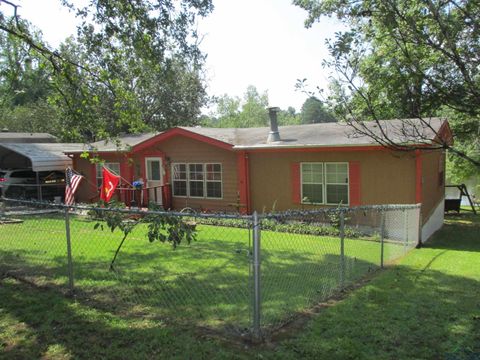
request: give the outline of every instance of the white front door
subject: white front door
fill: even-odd
[[[149,201],[161,205],[162,203],[162,189],[161,185],[163,185],[162,163],[162,159],[157,157],[145,157],[146,179],[146,187],[150,189],[148,189],[148,195]]]

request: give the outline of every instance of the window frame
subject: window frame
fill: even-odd
[[[187,177],[188,181],[187,188],[187,196],[191,198],[205,198],[206,193],[205,192],[205,164],[203,163],[198,163],[194,162],[196,163],[188,163],[187,170]],[[190,166],[192,165],[201,165],[202,167],[202,171],[201,173],[203,177],[202,180],[191,180],[190,175]],[[202,190],[203,196],[192,196],[190,193],[190,183],[193,182],[202,183]]]
[[[172,180],[171,178],[172,188],[172,196],[182,198],[187,198],[189,193],[188,188],[188,163],[178,162],[180,163],[172,163],[171,168],[171,174]],[[174,177],[174,169],[175,165],[185,165],[185,173],[186,175],[185,180],[175,180]],[[180,181],[185,182],[186,195],[175,195],[175,181]]]
[[[322,162],[303,162],[301,163],[300,164],[300,185],[301,203],[304,204],[325,204],[325,181],[324,183],[325,178],[324,163]],[[304,183],[303,176],[303,167],[305,164],[312,165],[321,165],[322,169],[322,202],[311,202],[313,201],[305,202],[304,200],[303,187]],[[319,185],[321,183],[307,183],[310,184],[315,184]]]
[[[300,188],[301,204],[312,205],[330,205],[337,206],[342,205],[349,206],[350,202],[350,181],[349,166],[349,162],[300,162]],[[314,164],[322,166],[322,183],[309,183],[314,184],[322,185],[322,202],[305,202],[304,200],[303,187],[304,183],[303,178],[303,168],[304,164]],[[347,165],[347,183],[331,183],[327,182],[327,164],[343,165]],[[327,185],[347,185],[347,203],[327,203]]]
[[[347,162],[325,162],[324,170],[325,182],[325,204],[328,205],[347,205],[347,207],[350,203],[350,188],[349,167],[349,163]],[[347,183],[328,183],[327,180],[327,164],[344,165],[346,165],[347,169],[346,174]],[[327,185],[346,185],[347,187],[347,202],[345,203],[328,203],[327,200]]]
[[[223,168],[222,163],[205,163],[204,166],[205,175],[204,179],[205,185],[205,191],[204,193],[206,198],[211,199],[223,199]],[[220,176],[220,180],[208,180],[207,175],[207,166],[209,165],[219,165],[220,167],[220,172],[219,170]],[[209,182],[212,183],[220,183],[220,188],[221,196],[219,197],[212,197],[208,196],[208,192],[207,185]],[[211,173],[219,173],[217,172],[211,171],[213,172]]]
[[[178,198],[206,199],[217,200],[223,200],[224,196],[223,177],[223,164],[219,162],[202,162],[204,163],[196,162],[175,162],[171,164],[171,174],[172,192],[172,196]],[[191,180],[190,175],[190,165],[202,165],[203,169],[202,173],[203,175],[202,186],[203,192],[203,196],[191,196],[190,191],[190,181],[200,182],[200,180]],[[174,169],[176,165],[185,165],[186,169],[186,180],[176,180],[186,182],[186,195],[175,195],[175,188]],[[207,165],[220,165],[220,180],[207,180]],[[220,183],[221,191],[221,197],[209,197],[207,193],[207,183],[210,182]]]
[[[97,188],[101,188],[103,181],[103,175],[102,168],[105,167],[115,173],[121,176],[120,170],[121,172],[120,162],[103,162],[101,163],[97,163],[95,168],[96,172],[96,182]],[[109,167],[110,164],[114,164],[118,165],[118,173],[117,171],[110,168]]]

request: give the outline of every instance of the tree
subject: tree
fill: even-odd
[[[269,102],[268,98],[268,94],[266,91],[260,94],[255,86],[249,85],[244,95],[243,103],[241,107],[240,118],[240,123],[243,127],[268,126],[269,122],[269,119],[267,110]]]
[[[10,1],[0,0],[1,4],[14,8],[14,20],[8,20],[1,12],[0,17],[0,30],[13,36],[33,49],[48,62],[53,90],[50,101],[57,108],[62,121],[62,139],[77,141],[90,141],[106,137],[113,137],[123,132],[135,132],[151,129],[160,130],[180,124],[194,124],[206,97],[203,83],[202,68],[204,57],[199,50],[196,33],[193,29],[196,17],[207,15],[213,8],[210,0],[199,2],[195,0],[167,1],[96,0],[88,2],[85,7],[76,7],[68,0],[61,0],[62,4],[69,7],[81,21],[76,38],[69,39],[57,50],[50,49],[39,39],[35,38],[19,18],[17,5]]]
[[[268,122],[268,114],[267,110],[268,104],[268,96],[267,92],[259,93],[255,86],[251,85],[247,87],[242,99],[224,94],[216,99],[216,109],[212,120],[203,124],[207,126],[222,127],[234,127],[238,128],[253,127],[267,126]]]
[[[11,108],[6,107],[0,108],[0,128],[16,132],[42,132],[49,133],[56,136],[60,134],[61,125],[59,116],[54,107],[49,105],[47,101],[43,100]]]
[[[44,62],[33,49],[13,35],[0,32],[0,95],[1,106],[12,108],[16,106],[23,105],[46,99],[50,91],[49,80],[49,75]],[[32,31],[32,37],[38,41],[42,37],[38,31]],[[22,21],[22,26],[31,28],[31,26],[27,21]]]
[[[267,92],[260,93],[255,86],[249,85],[241,98],[225,94],[215,99],[216,109],[210,117],[203,118],[202,125],[214,127],[235,128],[258,127],[264,127],[269,126],[270,122],[268,112],[269,101]],[[277,115],[279,125],[295,125],[301,123],[300,116],[292,106],[285,110],[280,110]]]
[[[325,108],[322,102],[317,98],[313,96],[309,96],[302,106],[301,119],[303,124],[321,123],[330,122],[335,122],[336,120]]]
[[[329,100],[338,115],[358,132],[373,137],[363,120],[373,120],[381,127],[380,119],[395,118],[418,118],[422,127],[429,127],[428,118],[432,116],[449,116],[456,143],[453,147],[444,140],[436,146],[450,151],[451,158],[474,171],[480,166],[480,146],[478,139],[480,124],[480,34],[480,5],[479,1],[459,0],[383,0],[347,2],[340,0],[323,1],[295,0],[294,3],[309,11],[307,26],[316,21],[321,21],[322,16],[336,16],[350,26],[349,30],[337,34],[335,41],[329,43],[331,58],[323,64],[335,70],[338,75],[331,86],[334,90]],[[415,148],[402,146],[388,139],[385,145],[398,149],[409,150]]]
[[[36,50],[12,34],[0,32],[0,127],[13,131],[44,132],[56,133],[58,129],[58,117],[55,109],[47,100],[52,90],[48,65],[43,57],[39,56]],[[41,41],[41,33],[24,20],[19,20],[24,28],[28,28],[34,41]]]
[[[281,110],[277,113],[278,123],[278,124],[282,126],[289,125],[300,125],[301,123],[301,114],[298,114],[294,108],[290,106],[285,110]]]

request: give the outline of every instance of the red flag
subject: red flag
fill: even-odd
[[[120,178],[121,177],[116,175],[111,172],[105,167],[103,167],[102,172],[103,180],[101,190],[100,198],[106,202],[108,202],[114,194],[115,190],[119,183]]]

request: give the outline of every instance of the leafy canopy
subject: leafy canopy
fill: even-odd
[[[346,2],[341,0],[295,0],[294,3],[308,11],[307,26],[322,20],[322,16],[336,16],[349,26],[348,30],[336,34],[335,40],[328,43],[331,58],[323,64],[337,73],[331,84],[330,107],[335,110],[337,116],[348,122],[360,132],[366,131],[361,125],[362,121],[395,118],[416,118],[425,119],[432,116],[448,116],[455,136],[455,146],[443,142],[437,145],[449,150],[451,160],[462,166],[465,174],[477,172],[480,165],[480,27],[480,2],[468,0],[382,0]],[[423,124],[428,127],[428,120]]]
[[[202,70],[204,55],[199,51],[195,23],[197,16],[206,16],[213,8],[211,0],[148,1],[140,0],[94,0],[87,2],[85,6],[77,6],[75,1],[58,0],[75,13],[79,23],[76,37],[69,38],[57,50],[50,49],[28,24],[20,20],[18,5],[13,1],[0,0],[0,4],[11,7],[14,11],[14,18],[8,18],[4,12],[0,12],[0,31],[8,35],[9,41],[16,41],[34,52],[33,57],[41,66],[47,76],[38,80],[38,84],[50,90],[41,97],[57,112],[60,123],[57,134],[64,140],[77,141],[88,141],[112,137],[124,132],[135,132],[147,130],[160,130],[180,124],[194,124],[206,99]],[[19,68],[25,68],[25,61],[20,61],[21,66],[13,69],[16,75],[20,74]],[[10,78],[5,78],[5,86],[12,86]]]
[[[205,126],[229,128],[264,127],[268,127],[270,122],[268,114],[269,100],[267,91],[260,93],[255,86],[251,85],[247,88],[242,98],[225,94],[215,99],[216,110],[209,116],[204,116],[202,123]],[[292,106],[285,110],[280,110],[277,115],[279,125],[297,125],[301,123],[301,117]]]

